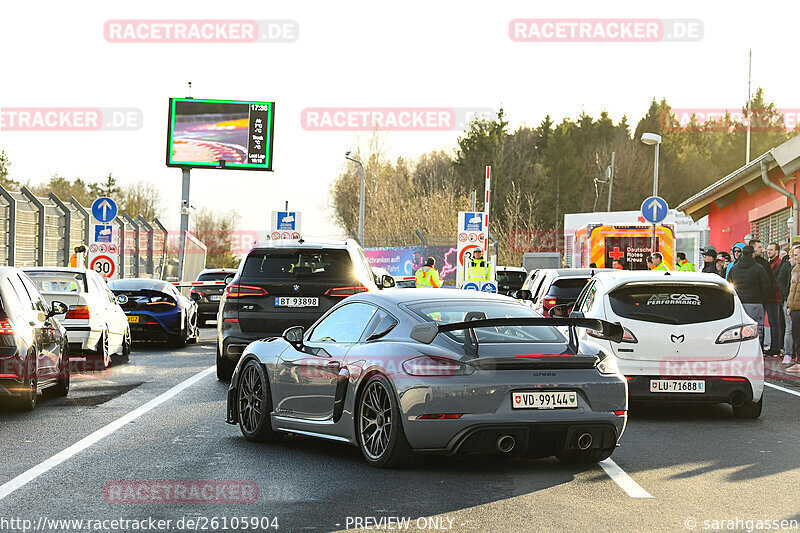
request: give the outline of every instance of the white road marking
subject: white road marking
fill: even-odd
[[[652,496],[637,483],[610,458],[598,463],[610,478],[632,498],[652,498]]]
[[[764,385],[774,389],[779,390],[786,393],[800,397],[800,393],[796,391],[766,382],[765,381]]]
[[[39,476],[86,449],[168,400],[215,371],[216,366],[212,366],[191,377],[146,403],[96,431],[72,445],[0,486],[0,500],[22,487]]]

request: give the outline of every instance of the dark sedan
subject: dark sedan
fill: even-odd
[[[216,320],[226,283],[224,282],[233,278],[237,271],[236,269],[219,268],[221,269],[207,269],[202,271],[198,276],[196,282],[202,284],[191,289],[189,297],[198,303],[198,327],[205,327],[207,320]]]

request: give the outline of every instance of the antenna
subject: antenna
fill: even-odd
[[[746,138],[746,164],[749,164],[750,160],[750,151],[751,129],[750,111],[751,103],[751,84],[752,62],[752,48],[749,52],[748,81],[747,107],[746,112],[747,127]]]
[[[187,81],[187,94],[186,98],[192,98],[192,83],[191,81]]]

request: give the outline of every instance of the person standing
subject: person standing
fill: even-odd
[[[667,266],[663,261],[663,257],[660,252],[656,252],[652,254],[653,260],[653,264],[654,266],[652,270],[655,271],[668,271],[670,270]]]
[[[800,345],[800,247],[795,247],[791,250],[795,265],[792,270],[790,281],[790,288],[787,302],[787,306],[789,310],[792,329],[793,346],[792,353],[794,364],[788,367],[785,371],[793,373],[800,373],[800,364],[798,364],[798,345]]]
[[[491,278],[491,265],[483,257],[483,250],[480,248],[476,248],[470,261],[469,261],[467,273],[467,281],[470,281],[480,283],[489,281]]]
[[[415,276],[416,280],[415,285],[418,288],[439,288],[443,285],[438,271],[434,268],[435,264],[435,258],[431,257],[428,257],[425,263],[425,265],[416,271]]]
[[[69,267],[76,267],[85,268],[85,259],[86,247],[83,245],[79,245],[74,248],[74,252],[71,256],[69,260]]]
[[[765,301],[765,310],[770,328],[770,343],[769,350],[764,354],[770,356],[780,356],[783,336],[782,321],[782,309],[781,307],[782,295],[776,281],[781,263],[780,256],[780,246],[776,243],[770,243],[767,248],[767,257],[766,261],[771,282],[771,289],[766,296]]]
[[[736,242],[733,246],[731,250],[732,260],[728,265],[726,270],[725,277],[727,280],[732,267],[737,263],[739,259],[742,255],[742,250],[745,246],[745,244],[740,242]]]
[[[717,255],[716,249],[712,246],[708,246],[700,251],[703,258],[703,266],[700,272],[711,273],[719,273],[716,267],[716,263],[715,262]]]
[[[753,256],[756,263],[762,266],[769,277],[770,287],[774,287],[774,275],[769,262],[764,256],[764,248],[761,240],[753,238],[748,241],[748,245],[752,246],[754,250]],[[764,307],[765,315],[769,320],[770,326],[772,323],[771,317],[767,315],[768,311],[774,312],[776,308],[772,304],[776,303],[775,299],[776,286],[773,290],[766,291],[764,295]],[[774,355],[771,345],[769,350],[764,350],[765,355],[771,356]],[[762,345],[762,350],[764,347],[764,336],[762,335],[761,339]]]
[[[748,245],[743,248],[741,257],[733,266],[728,274],[728,279],[733,285],[739,297],[748,316],[758,323],[759,337],[763,348],[764,322],[764,302],[771,288],[770,280],[764,268],[754,260],[754,248]]]
[[[782,295],[782,318],[784,322],[784,327],[783,350],[784,355],[783,364],[787,366],[791,364],[793,351],[792,332],[792,326],[787,303],[791,282],[791,275],[795,262],[791,250],[787,252],[784,249],[781,254],[781,264],[778,271],[776,282]]]
[[[622,264],[621,264],[619,260],[613,260],[612,263],[612,268],[614,269],[623,270],[624,268]]]
[[[677,271],[684,271],[695,272],[696,270],[695,265],[688,260],[684,252],[679,252],[676,254],[678,259],[677,266]]]

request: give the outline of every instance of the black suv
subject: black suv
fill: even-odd
[[[203,282],[204,286],[192,287],[189,297],[198,303],[198,327],[205,327],[207,320],[216,320],[220,302],[222,298],[224,290],[224,283],[229,276],[235,275],[237,269],[218,268],[220,269],[205,269],[198,276],[196,282]],[[214,282],[219,283],[219,285],[214,285]]]
[[[310,326],[337,302],[354,294],[378,289],[377,281],[388,288],[395,285],[390,275],[376,281],[363,250],[353,239],[338,243],[314,243],[301,240],[276,240],[254,247],[241,263],[234,277],[227,286],[220,305],[220,320],[217,325],[217,377],[223,380],[230,379],[234,368],[244,349],[250,342],[268,337],[278,337],[288,328],[294,326]]]

